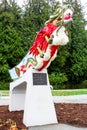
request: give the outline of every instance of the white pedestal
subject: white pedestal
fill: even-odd
[[[10,94],[9,107],[10,112],[11,111],[24,110],[25,100],[26,93],[27,83],[25,79],[27,78],[22,79],[24,78],[21,78],[11,83],[10,84]]]
[[[23,123],[28,127],[29,126],[36,126],[41,125],[52,124],[57,123],[57,120],[54,106],[53,99],[51,93],[49,81],[47,73],[47,70],[42,70],[44,71],[39,72],[33,69],[29,69],[24,75],[24,76],[19,79],[15,81],[10,84],[10,99],[9,110],[12,111],[18,110],[22,110],[24,109]]]

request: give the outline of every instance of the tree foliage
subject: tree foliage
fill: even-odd
[[[0,76],[1,74],[0,79],[3,83],[3,81],[10,82],[11,80],[8,71],[10,69],[19,63],[25,55],[34,41],[36,35],[39,30],[43,27],[46,20],[48,20],[50,13],[51,15],[57,3],[53,0],[27,0],[26,4],[23,5],[24,9],[20,8],[15,1],[16,0],[2,0],[0,4]],[[58,52],[58,54],[54,62],[52,62],[50,67],[48,69],[49,76],[51,84],[53,85],[55,89],[63,88],[67,88],[68,84],[70,88],[71,83],[75,85],[85,83],[85,86],[87,86],[86,82],[87,76],[87,43],[87,31],[84,29],[85,27],[86,22],[83,16],[82,9],[81,5],[76,1],[78,0],[67,0],[67,3],[71,4],[73,6],[74,12],[73,19],[73,23],[70,25],[68,25],[69,39],[69,44],[65,46],[61,46]]]
[[[36,35],[40,29],[44,26],[45,21],[48,19],[49,15],[50,6],[43,0],[30,0],[26,3],[29,3],[25,6],[25,10],[23,14],[23,31],[22,29],[23,37],[23,42],[26,47],[25,46],[27,52],[28,49],[34,41],[34,40],[36,36]]]
[[[13,6],[10,6],[6,0],[3,0],[1,5],[0,6],[0,27],[1,25],[0,29],[1,33],[0,34],[0,53],[1,51],[0,55],[1,59],[0,57],[0,72],[1,76],[0,79],[3,80],[8,80],[8,70],[9,68],[14,66],[15,65],[21,60],[23,53],[23,48],[21,42],[21,37],[19,32],[18,34],[19,30],[17,30],[16,24],[15,20],[16,22],[17,20],[15,16],[13,12],[12,14],[12,10]],[[17,9],[16,12],[17,14]]]
[[[85,28],[85,22],[81,9],[81,5],[77,3],[79,2],[75,1],[76,2],[72,3],[74,9],[73,24],[70,26],[72,26],[71,31],[71,41],[70,56],[71,67],[70,68],[70,82],[79,83],[83,81],[85,79],[86,79],[87,66],[86,62],[87,64],[87,46],[86,41],[87,43],[87,38]]]
[[[75,86],[75,84],[79,84],[86,80],[87,78],[87,73],[86,75],[87,71],[87,43],[86,45],[87,39],[87,33],[85,29],[85,20],[83,16],[81,5],[77,2],[77,0],[74,1],[74,2],[71,0],[67,0],[67,3],[71,4],[74,10],[73,21],[73,23],[67,27],[69,27],[68,33],[69,31],[69,42],[67,46],[63,47],[60,48],[58,54],[57,58],[56,59],[52,64],[49,69],[49,73],[51,73],[51,74],[56,72],[57,73],[65,73],[67,79],[68,79],[66,83],[71,84],[71,85],[68,86],[72,88],[72,84]],[[55,76],[55,80],[56,82],[56,78]],[[64,83],[65,85],[65,80]],[[66,87],[67,89],[67,86]]]

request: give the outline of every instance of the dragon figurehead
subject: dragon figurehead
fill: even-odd
[[[45,68],[49,68],[48,67],[50,64],[55,58],[57,54],[58,50],[61,45],[66,45],[69,41],[68,34],[66,30],[67,23],[68,25],[72,20],[73,11],[71,7],[72,6],[66,5],[58,5],[53,15],[51,15],[47,21],[45,23],[45,27],[44,27],[40,30],[36,36],[36,37],[33,43],[28,52],[21,62],[15,67],[9,71],[12,78],[13,80],[15,77],[17,78],[23,75],[28,69],[32,67],[38,71],[40,71]]]

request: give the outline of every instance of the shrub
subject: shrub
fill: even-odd
[[[63,89],[67,86],[64,85],[66,81],[67,83],[68,80],[65,74],[63,73],[53,73],[49,75],[50,84],[55,88],[53,89]]]
[[[0,83],[0,90],[9,90],[9,83],[1,82]]]

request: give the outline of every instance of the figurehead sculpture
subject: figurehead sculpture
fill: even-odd
[[[50,64],[56,57],[58,50],[61,45],[65,45],[69,42],[68,33],[66,29],[66,25],[70,22],[72,21],[72,16],[73,12],[70,6],[68,5],[59,5],[56,9],[55,13],[54,14],[50,16],[49,20],[45,22],[45,27],[40,30],[36,36],[34,43],[33,43],[28,52],[21,62],[16,66],[13,69],[9,70],[9,72],[11,76],[12,79],[15,79],[21,77],[28,69],[32,67],[33,68],[39,71],[40,71],[45,68],[48,68]]]

